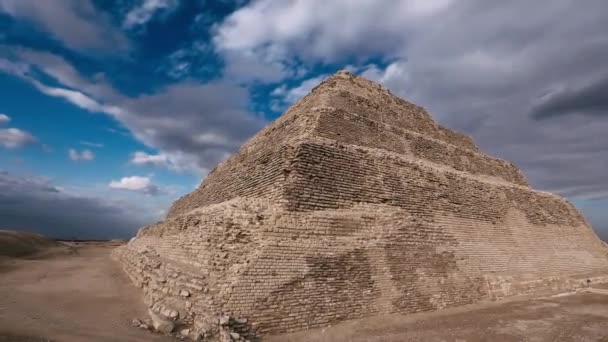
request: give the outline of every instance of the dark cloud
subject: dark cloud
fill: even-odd
[[[179,164],[179,158],[183,164],[195,164],[202,169],[209,169],[236,149],[249,137],[259,130],[267,122],[247,110],[249,94],[246,88],[226,82],[221,81],[204,84],[191,82],[172,85],[157,93],[132,99],[126,99],[118,105],[129,113],[120,119],[139,139],[149,145],[159,149],[172,158],[172,164]]]
[[[453,2],[441,16],[422,23],[416,34],[410,36],[408,47],[396,61],[383,68],[369,66],[361,70],[363,74],[385,84],[396,93],[428,108],[440,123],[471,135],[485,152],[515,162],[529,178],[535,187],[575,198],[608,198],[608,134],[608,116],[598,114],[606,112],[606,77],[597,77],[605,74],[605,62],[608,58],[608,47],[604,29],[608,16],[602,1],[587,2],[584,11],[576,1],[562,0],[546,4],[517,1],[497,3],[470,0],[462,2]],[[440,26],[432,24],[436,19],[442,21]],[[540,112],[546,120],[537,120]]]
[[[588,217],[589,224],[590,223],[595,231],[599,236],[603,240],[608,242],[608,212],[606,209],[608,206],[608,200],[577,200],[573,203]]]
[[[593,223],[592,222],[592,226],[594,230],[603,241],[608,242],[608,222],[599,222],[595,224]]]
[[[150,223],[151,219],[138,216],[141,212],[127,203],[115,203],[99,198],[87,197],[71,194],[53,185],[47,180],[36,178],[22,177],[0,171],[0,224],[3,229],[11,229],[38,232],[55,238],[69,238],[73,237],[102,239],[133,236],[138,228],[146,223]]]
[[[596,115],[608,115],[608,77],[599,81],[583,87],[572,89],[566,89],[558,91],[546,96],[541,103],[534,108],[532,115],[537,119],[546,119],[558,115],[586,113]]]

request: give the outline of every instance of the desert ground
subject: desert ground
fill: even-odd
[[[332,341],[365,342],[389,342],[422,341],[434,342],[513,341],[543,342],[562,341],[608,341],[608,291],[606,294],[594,293],[581,293],[570,295],[496,303],[444,310],[439,312],[408,315],[409,316],[394,315],[347,322],[329,328],[271,337],[264,340],[271,342],[302,342],[309,341],[328,342]]]
[[[68,245],[56,245],[20,258],[0,257],[0,341],[67,341],[171,341],[171,338],[154,334],[131,326],[130,322],[135,318],[144,318],[146,310],[139,291],[129,283],[117,264],[110,257],[110,251],[117,245],[113,243],[76,243]],[[0,255],[7,251],[0,242]]]
[[[142,302],[141,293],[130,283],[117,264],[109,256],[116,243],[86,243],[56,244],[40,246],[17,258],[13,256],[0,256],[0,341],[171,341],[175,338],[156,334],[130,326],[133,318],[145,318],[146,309]],[[332,341],[357,342],[446,341],[608,341],[608,290],[598,288],[591,292],[477,305],[421,314],[385,316],[347,322],[323,329],[266,337],[262,341],[279,342]],[[8,251],[5,245],[0,245],[0,251]]]

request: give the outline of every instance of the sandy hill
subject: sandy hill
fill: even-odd
[[[43,251],[49,248],[63,246],[63,244],[50,239],[42,235],[34,233],[14,231],[10,230],[0,230],[0,256],[15,257],[20,257],[29,256]]]

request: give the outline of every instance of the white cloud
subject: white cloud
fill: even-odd
[[[134,176],[129,177],[125,177],[118,181],[110,181],[109,187],[113,189],[118,189],[131,191],[138,192],[152,196],[161,194],[160,188],[156,185],[152,183],[151,179],[148,177]]]
[[[105,145],[103,143],[99,143],[84,141],[82,141],[78,142],[82,145],[97,148],[103,148]]]
[[[132,164],[139,165],[144,165],[162,167],[179,172],[193,172],[202,175],[206,174],[207,170],[201,167],[196,158],[187,154],[177,152],[170,154],[161,153],[157,154],[151,154],[141,151],[136,151],[133,155],[130,161]]]
[[[379,68],[375,65],[367,65],[360,71],[361,75],[366,78],[382,84],[390,88],[399,90],[399,95],[403,96],[410,93],[413,89],[405,87],[410,86],[411,82],[406,62],[402,60],[397,60],[383,69]]]
[[[61,84],[69,88],[77,90],[88,96],[94,96],[98,101],[103,100],[116,99],[119,95],[111,86],[103,73],[94,74],[91,80],[84,77],[70,64],[62,57],[48,53],[20,47],[6,48],[9,52],[21,61],[28,64],[20,68],[28,70],[34,68],[38,68]],[[20,74],[25,76],[23,70]]]
[[[132,160],[131,158],[131,163],[138,165],[148,165],[165,166],[169,165],[168,157],[162,154],[154,155],[149,154],[145,152],[140,151],[136,151],[133,155]]]
[[[0,11],[17,18],[32,22],[61,42],[69,48],[79,50],[92,50],[113,52],[122,51],[128,48],[128,40],[121,32],[112,26],[110,18],[105,13],[98,11],[91,0],[73,0],[51,1],[27,0],[0,0]]]
[[[28,132],[21,130],[17,128],[0,128],[0,146],[5,148],[14,149],[22,147],[36,142],[36,138]],[[8,115],[0,113],[0,126],[8,123],[12,120]]]
[[[19,77],[24,77],[25,73],[29,71],[29,66],[25,63],[19,62],[15,62],[4,58],[0,58],[0,71],[7,73],[7,74]]]
[[[71,72],[57,59],[32,52],[21,53],[21,62],[14,62],[0,58],[0,69],[29,82],[45,95],[61,98],[85,110],[96,113],[104,113],[111,116],[132,133],[134,137],[148,146],[159,150],[168,160],[168,167],[174,170],[204,174],[228,153],[232,152],[266,123],[264,119],[248,111],[249,92],[245,86],[222,80],[214,81],[205,84],[189,81],[170,85],[152,94],[144,94],[135,98],[129,98],[114,91],[107,83],[105,88],[92,86],[96,81]],[[58,81],[59,86],[50,86],[30,76],[28,72],[34,65]],[[83,88],[86,92],[70,89],[72,87]]]
[[[165,73],[170,77],[176,80],[186,78],[193,78],[200,74],[211,73],[216,72],[215,67],[208,64],[208,57],[214,53],[213,47],[208,42],[196,40],[186,46],[179,49],[170,54],[166,59],[167,60],[158,67],[158,71]]]
[[[36,139],[29,133],[25,131],[15,128],[8,128],[4,129],[0,129],[0,146],[11,149],[19,148],[36,142]]]
[[[274,80],[290,75],[290,71],[284,70],[295,56],[306,61],[332,62],[353,55],[361,59],[381,55],[393,55],[407,48],[410,35],[419,30],[420,23],[427,21],[445,11],[452,4],[452,0],[336,0],[332,1],[314,0],[305,1],[289,0],[285,1],[259,0],[239,9],[226,18],[215,30],[214,42],[218,51],[226,58],[228,71],[235,67],[240,73],[240,77],[250,74],[255,78],[261,78],[257,73],[274,76]],[[274,66],[274,73],[270,73],[268,66]]]
[[[320,4],[321,0],[301,1],[258,0],[240,8],[216,28],[214,40],[218,53],[235,55],[244,54],[264,65],[266,60],[283,65],[291,60],[301,60],[306,65],[350,63],[357,72],[386,86],[401,97],[415,102],[429,109],[440,123],[472,135],[484,151],[518,163],[536,187],[558,191],[573,198],[600,198],[608,192],[608,151],[604,148],[608,143],[608,107],[605,95],[608,83],[605,62],[608,50],[605,28],[608,17],[603,1],[592,0],[581,10],[579,1],[560,0],[549,3],[532,3],[528,1],[489,2],[480,0],[453,1],[369,0],[337,0]],[[272,94],[277,97],[297,99],[297,88],[278,87]],[[544,158],[552,151],[560,151],[560,157]],[[364,65],[375,59],[377,64]]]
[[[177,0],[142,0],[139,6],[135,7],[128,12],[125,18],[123,23],[123,27],[130,29],[134,27],[144,25],[153,18],[156,13],[162,11],[171,11],[177,7],[179,3]]]
[[[45,95],[62,98],[75,105],[90,112],[99,113],[106,113],[116,117],[127,115],[122,108],[115,106],[102,104],[79,91],[56,87],[47,86],[32,78],[27,77],[28,80],[40,91]]]
[[[74,161],[91,161],[95,159],[95,156],[93,152],[87,149],[83,150],[80,152],[74,149],[69,149],[68,154],[70,159]]]
[[[294,103],[312,91],[312,89],[329,75],[320,75],[303,81],[297,86],[289,89],[284,85],[279,87],[272,91],[271,95],[279,97],[282,97],[284,102],[289,105]]]
[[[272,51],[270,47],[265,47],[253,50],[238,50],[218,48],[225,62],[224,78],[242,82],[258,81],[265,82],[278,82],[293,74],[290,70],[287,56]]]
[[[19,63],[0,59],[0,70],[26,78],[25,71],[35,66],[58,81],[61,86],[52,86],[29,79],[42,93],[63,98],[89,111],[105,113],[115,118],[138,139],[159,152],[139,160],[139,164],[156,165],[173,168],[188,159],[200,170],[208,169],[264,125],[265,121],[249,112],[249,92],[237,82],[256,80],[275,82],[291,76],[307,79],[292,88],[276,85],[270,105],[278,109],[304,95],[319,76],[306,71],[348,63],[352,70],[384,84],[395,93],[428,108],[441,123],[474,136],[484,150],[520,164],[534,184],[544,189],[579,189],[574,194],[597,185],[597,193],[602,194],[608,181],[600,170],[608,169],[606,153],[608,117],[600,107],[606,105],[601,98],[593,102],[593,119],[579,106],[581,97],[605,93],[605,58],[608,54],[605,31],[607,16],[602,0],[590,0],[583,10],[575,0],[561,0],[545,3],[516,0],[507,2],[428,0],[388,0],[284,1],[258,0],[241,7],[214,28],[212,45],[226,63],[224,79],[205,84],[184,81],[132,99],[92,87],[96,80],[79,75],[59,60],[29,52],[16,53],[20,58]],[[175,54],[175,76],[183,77],[189,57],[182,52]],[[554,149],[564,151],[565,157],[550,162],[538,157]],[[546,113],[542,120],[531,118],[530,113],[539,102]],[[559,102],[546,94],[561,94]],[[558,105],[561,112],[558,118],[552,114]],[[576,163],[576,170],[566,166]]]

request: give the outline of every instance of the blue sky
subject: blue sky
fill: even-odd
[[[140,226],[161,219],[172,200],[193,190],[209,170],[328,75],[345,68],[388,86],[395,94],[429,108],[438,122],[471,135],[485,152],[518,164],[536,188],[560,193],[582,209],[600,235],[608,239],[608,103],[605,95],[608,90],[608,41],[605,34],[608,10],[604,1],[590,0],[583,7],[575,1],[560,0],[538,5],[521,0],[492,4],[479,0],[337,0],[333,1],[127,0],[0,0],[0,190],[0,216],[9,228],[35,230],[58,236],[102,237],[129,236]]]

